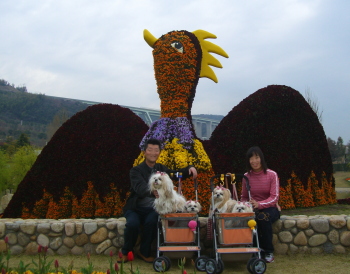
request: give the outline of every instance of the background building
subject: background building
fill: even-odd
[[[220,115],[198,114],[200,115],[192,115],[192,120],[194,128],[198,138],[205,140],[209,139],[212,133],[216,127],[220,122],[224,116]],[[160,111],[152,109],[145,108],[141,108],[121,105],[123,107],[128,108],[134,112],[137,115],[149,126],[155,121],[160,118]],[[100,104],[99,102],[88,101],[80,100],[75,100],[89,105]],[[69,100],[74,100],[73,98]]]

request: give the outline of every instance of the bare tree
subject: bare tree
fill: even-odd
[[[321,110],[319,106],[319,102],[317,98],[313,95],[310,88],[306,86],[305,93],[304,97],[307,102],[308,102],[310,106],[316,114],[321,124],[322,124],[322,118],[323,110]]]
[[[336,142],[329,137],[328,136],[327,141],[328,147],[331,155],[332,161],[333,163],[337,158],[337,147]]]
[[[62,109],[57,112],[52,121],[47,127],[47,138],[48,142],[54,134],[57,130],[57,129],[61,127],[63,123],[69,119],[69,117],[67,111],[64,109]]]

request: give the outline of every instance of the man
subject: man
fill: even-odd
[[[148,182],[151,175],[156,172],[176,173],[177,171],[171,170],[165,166],[156,162],[161,152],[161,144],[159,140],[154,139],[150,139],[146,142],[144,152],[145,161],[130,170],[131,193],[123,209],[123,212],[126,219],[126,223],[124,233],[124,244],[122,248],[123,257],[120,261],[128,262],[127,255],[129,251],[133,251],[135,245],[140,231],[140,225],[143,225],[143,228],[141,238],[140,251],[136,254],[146,262],[153,263],[154,259],[151,255],[151,246],[152,242],[155,238],[157,229],[158,213],[154,210],[153,205],[154,201],[157,196],[157,192],[150,193]],[[192,175],[194,179],[197,177],[197,171],[193,166],[189,166],[180,170],[177,172],[182,172],[184,179]]]

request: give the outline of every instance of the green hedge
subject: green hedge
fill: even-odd
[[[333,164],[333,170],[334,172],[339,171],[350,171],[350,168],[349,163],[344,164],[346,163],[342,164]]]

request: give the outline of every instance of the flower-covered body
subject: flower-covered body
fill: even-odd
[[[140,144],[141,150],[144,150],[144,143],[149,139],[154,138],[160,140],[162,144],[162,150],[157,162],[158,162],[174,170],[177,170],[185,167],[191,165],[195,166],[198,172],[198,186],[200,194],[199,199],[203,207],[203,212],[205,215],[209,208],[209,202],[210,188],[208,183],[210,178],[213,174],[211,163],[209,158],[205,151],[201,142],[193,135],[193,131],[190,122],[184,117],[175,119],[167,118],[162,118],[158,121],[154,122]],[[188,199],[195,199],[194,195],[195,193],[194,186],[190,179],[186,179],[183,183],[182,188],[183,195]],[[143,153],[140,153],[139,157],[135,160],[134,165],[135,166],[143,162],[144,158]]]
[[[162,150],[166,142],[170,142],[174,138],[178,138],[180,143],[187,149],[191,149],[193,146],[195,137],[191,123],[187,118],[183,117],[179,117],[175,119],[169,118],[162,118],[154,122],[142,140],[140,146],[142,150],[145,148],[144,145],[147,140],[151,138],[158,139],[162,144]]]

